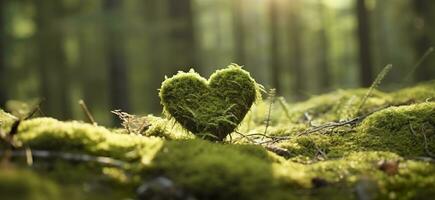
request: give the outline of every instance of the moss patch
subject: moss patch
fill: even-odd
[[[18,142],[34,151],[45,150],[52,152],[104,157],[115,159],[124,163],[121,167],[108,166],[97,162],[85,161],[72,161],[61,158],[39,158],[35,155],[32,167],[26,166],[23,157],[11,159],[12,172],[0,168],[0,189],[31,191],[29,198],[36,198],[46,193],[56,199],[59,195],[82,200],[84,196],[93,199],[104,199],[110,197],[117,199],[135,198],[135,192],[138,187],[158,177],[167,177],[182,191],[198,199],[358,199],[361,194],[369,194],[376,199],[427,199],[435,195],[435,166],[426,151],[435,152],[434,117],[435,103],[429,99],[434,93],[433,83],[429,82],[418,86],[391,93],[375,91],[359,114],[365,114],[376,111],[355,127],[340,127],[331,131],[319,132],[298,136],[299,132],[310,126],[303,114],[307,112],[312,116],[314,125],[348,118],[355,110],[351,110],[365,93],[365,89],[352,90],[346,91],[342,90],[320,96],[304,102],[288,106],[287,111],[278,106],[274,106],[267,135],[291,137],[273,145],[289,149],[291,156],[284,158],[267,151],[259,145],[250,145],[247,141],[232,135],[234,140],[217,143],[196,139],[169,120],[158,117],[149,116],[151,127],[141,135],[125,133],[76,121],[63,122],[50,118],[39,118],[23,121],[15,138]],[[266,102],[256,104],[240,128],[243,133],[263,133],[265,116],[268,106]],[[379,164],[384,162],[397,163],[390,172]],[[9,130],[10,123],[0,124],[2,130]],[[6,116],[9,121],[14,120]]]
[[[166,143],[162,149],[157,155],[150,170],[153,174],[166,176],[173,180],[186,190],[194,194],[198,199],[266,199],[276,187],[278,182],[273,178],[271,164],[272,160],[264,149],[257,146],[241,145],[212,144],[208,142],[199,140],[187,140],[185,141],[171,141]],[[260,193],[257,191],[265,191]]]
[[[195,134],[207,139],[221,141],[238,126],[245,116],[256,99],[258,91],[257,85],[247,72],[236,65],[232,65],[225,69],[219,70],[212,74],[208,81],[193,71],[187,73],[181,72],[171,78],[165,80],[162,84],[160,92],[160,97],[165,111],[173,117],[185,128]]]
[[[427,143],[427,150],[435,152],[435,103],[429,103],[423,103],[406,106],[394,107],[383,110],[372,115],[365,119],[361,125],[357,130],[357,143],[366,149],[388,151],[395,152],[403,156],[425,156],[425,143]]]
[[[11,200],[15,199],[26,200],[54,200],[61,199],[58,186],[54,183],[36,174],[26,170],[6,169],[2,168],[0,171],[0,190],[1,198],[5,200]]]

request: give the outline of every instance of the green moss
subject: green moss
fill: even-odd
[[[339,91],[313,98],[306,102],[290,105],[287,114],[278,106],[274,106],[267,135],[291,136],[289,140],[273,144],[290,150],[291,156],[287,159],[266,151],[263,147],[256,145],[216,143],[195,139],[173,121],[157,117],[149,117],[150,127],[142,135],[119,133],[101,127],[79,122],[63,122],[50,118],[39,118],[23,121],[16,136],[18,141],[34,150],[49,150],[53,152],[71,152],[84,155],[105,156],[123,161],[127,165],[121,168],[110,167],[95,163],[66,161],[62,159],[35,159],[31,171],[18,170],[12,174],[2,169],[0,173],[0,190],[12,185],[20,190],[46,191],[55,198],[60,195],[78,199],[84,196],[94,199],[103,199],[110,195],[114,199],[132,198],[137,187],[142,183],[160,176],[168,177],[175,185],[198,199],[357,199],[356,192],[359,188],[379,199],[427,199],[435,194],[435,164],[417,160],[428,156],[426,151],[435,152],[435,104],[429,99],[434,93],[433,82],[391,93],[375,91],[364,106],[359,114],[366,114],[391,105],[369,116],[356,127],[340,127],[332,131],[297,136],[299,132],[310,126],[303,116],[306,111],[313,117],[315,124],[349,118],[355,112],[354,108],[366,93],[365,89]],[[241,128],[248,133],[263,133],[268,104],[267,102],[255,105]],[[390,175],[378,167],[381,160],[398,161],[398,171]],[[23,163],[23,159],[13,159],[12,164]],[[1,126],[5,130],[9,129],[10,124],[6,123]],[[183,75],[200,77],[189,72]],[[424,133],[426,137],[427,147],[425,147]],[[319,154],[319,148],[326,156]],[[247,140],[238,140],[239,144]],[[11,175],[15,178],[3,178]],[[35,186],[36,181],[42,184]]]
[[[19,129],[18,139],[25,145],[33,149],[52,150],[59,150],[75,152],[76,151],[99,156],[106,156],[127,161],[137,161],[147,163],[153,158],[155,152],[159,149],[163,142],[161,138],[145,137],[138,135],[130,135],[113,133],[103,127],[93,125],[79,122],[61,122],[51,118],[38,118],[36,119],[28,120],[22,123]]]
[[[435,97],[435,80],[427,82],[423,83],[422,83],[412,87],[407,88],[391,93],[391,96],[394,100],[396,105],[405,104],[419,103],[424,102],[428,100],[432,100],[433,101]]]
[[[53,200],[62,199],[61,195],[60,195],[58,186],[55,183],[48,180],[29,171],[25,170],[8,169],[2,168],[0,171],[0,189],[1,199],[6,200],[14,200],[18,199],[23,200]]]
[[[186,190],[194,194],[198,199],[265,199],[276,186],[276,182],[273,177],[270,164],[271,160],[265,150],[257,146],[246,146],[218,144],[213,144],[205,141],[195,140],[187,140],[185,141],[171,141],[166,143],[161,151],[156,157],[150,170],[155,173],[166,176],[173,180]],[[265,191],[260,193],[257,191]]]
[[[194,136],[187,131],[178,124],[177,125],[176,121],[163,118],[150,115],[146,117],[149,123],[150,123],[150,127],[143,133],[143,135],[148,136],[154,136],[164,138],[169,140],[178,139],[192,139]]]
[[[16,120],[18,119],[14,116],[6,112],[1,109],[0,110],[0,128],[2,127],[6,127],[6,126],[11,124],[14,120]]]
[[[435,103],[422,103],[408,106],[392,107],[376,113],[368,117],[357,129],[357,140],[356,142],[366,149],[375,150],[381,150],[395,152],[403,156],[425,156],[425,143],[423,134],[427,136],[428,150],[435,152]]]
[[[216,71],[208,81],[193,71],[187,73],[181,72],[171,78],[165,80],[162,84],[160,92],[161,102],[166,112],[176,120],[185,128],[195,134],[207,139],[221,141],[238,126],[243,119],[258,95],[258,86],[248,73],[236,65],[230,65],[228,68]]]
[[[308,113],[314,119],[316,123],[321,123],[352,118],[357,108],[367,91],[366,89],[356,89],[354,90],[340,90],[327,94],[314,97],[304,102],[293,105],[290,106],[289,112],[291,117],[290,120],[293,122],[297,122],[303,119],[305,113]],[[369,113],[392,102],[392,98],[385,93],[375,90],[365,104],[360,112],[363,113]]]

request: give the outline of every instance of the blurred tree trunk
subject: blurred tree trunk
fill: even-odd
[[[269,8],[270,20],[271,28],[270,26],[271,35],[270,33],[271,43],[271,79],[272,87],[276,89],[277,94],[281,94],[282,93],[281,89],[280,80],[281,69],[280,50],[279,38],[280,34],[279,35],[280,30],[279,25],[279,10],[278,6],[280,5],[278,1],[276,0],[271,0],[270,3]]]
[[[178,70],[187,70],[194,67],[200,67],[195,65],[197,65],[195,47],[196,47],[195,40],[193,20],[193,14],[192,9],[191,0],[169,0],[168,2],[170,22],[171,22],[171,29],[170,36],[173,41],[172,43],[173,49],[172,47],[173,54],[176,58],[172,64],[175,67],[182,67]]]
[[[390,25],[388,22],[388,18],[387,9],[389,9],[389,3],[392,3],[385,0],[379,0],[377,1],[376,2],[376,15],[375,17],[376,19],[374,23],[376,24],[376,28],[379,33],[378,34],[378,38],[379,38],[376,42],[376,49],[378,49],[377,53],[378,62],[374,62],[380,65],[381,66],[385,65],[392,61],[392,58],[390,52],[391,45],[389,43],[389,34],[388,29],[390,28],[391,29]]]
[[[6,0],[0,0],[0,107],[4,107],[7,99],[6,92],[7,94],[6,87],[7,89],[6,76],[6,66],[5,55],[6,51],[5,48],[5,39],[6,35],[5,26],[5,16],[4,11],[5,13]]]
[[[330,66],[329,65],[329,43],[328,39],[327,30],[326,30],[328,26],[327,21],[327,16],[326,14],[324,5],[323,5],[321,0],[318,0],[318,10],[320,17],[322,21],[321,27],[318,34],[319,34],[319,42],[320,47],[319,50],[320,55],[319,58],[319,65],[320,71],[319,69],[320,76],[318,76],[319,78],[320,88],[324,91],[328,90],[330,88],[331,84],[331,76],[329,70]]]
[[[359,48],[360,70],[360,77],[361,85],[365,87],[370,86],[373,80],[373,70],[372,66],[371,47],[370,33],[369,18],[365,0],[356,0],[356,6],[358,26],[358,38]]]
[[[146,48],[149,55],[149,71],[152,75],[150,76],[148,88],[151,94],[149,98],[151,110],[153,113],[161,112],[160,105],[160,100],[157,94],[157,91],[160,87],[165,75],[171,75],[172,72],[168,72],[168,67],[175,68],[179,66],[172,66],[173,58],[169,59],[167,58],[172,57],[170,49],[170,41],[168,41],[169,34],[166,27],[168,26],[167,21],[167,14],[165,11],[167,8],[167,0],[144,0],[144,14],[145,22],[149,28],[146,29],[148,37],[146,42],[148,43]]]
[[[294,0],[292,10],[291,8],[289,23],[289,31],[290,39],[289,37],[291,52],[290,60],[291,66],[291,71],[293,75],[293,85],[292,83],[293,88],[292,90],[294,94],[293,96],[298,100],[302,99],[305,86],[304,82],[304,68],[303,64],[304,52],[302,41],[303,41],[303,29],[301,20],[300,15],[300,6],[299,8],[300,0]]]
[[[39,73],[41,84],[41,93],[43,100],[42,106],[45,113],[51,116],[63,119],[70,119],[71,117],[69,70],[66,63],[63,42],[61,21],[64,16],[64,9],[61,1],[52,0],[50,1],[35,3],[37,13],[36,20],[38,31],[36,36],[38,47],[38,59]]]
[[[416,22],[416,34],[417,34],[415,42],[416,54],[416,58],[423,56],[428,49],[435,46],[435,1],[431,0],[413,0],[414,7],[417,19]],[[426,59],[419,67],[416,71],[415,75],[418,81],[422,81],[434,79],[435,69],[435,57],[432,53],[432,55]]]
[[[243,9],[242,0],[232,0],[233,5],[232,8],[233,14],[232,12],[233,22],[234,46],[235,50],[235,58],[234,62],[240,65],[245,65],[245,31],[244,22]]]
[[[109,70],[108,69],[109,83],[110,109],[120,109],[127,112],[130,110],[129,97],[128,76],[127,78],[128,70],[125,61],[125,57],[124,53],[122,29],[120,26],[122,23],[122,16],[119,15],[119,11],[122,4],[122,0],[105,0],[103,6],[109,17],[105,22],[106,28],[106,36],[105,40],[106,54],[108,66]],[[117,123],[119,119],[115,116],[113,117],[114,123]]]

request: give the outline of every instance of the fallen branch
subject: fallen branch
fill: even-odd
[[[238,134],[241,136],[246,139],[251,143],[257,145],[259,145],[263,147],[269,151],[276,153],[278,155],[282,156],[287,157],[291,156],[291,153],[287,149],[272,145],[268,143],[266,143],[258,142],[248,136],[251,136],[255,134],[246,135],[237,131],[234,132]],[[269,136],[262,134],[256,134],[254,135],[271,138],[273,136]]]
[[[0,150],[0,155],[8,154],[12,157],[25,157],[28,164],[33,164],[33,157],[41,158],[43,159],[58,158],[69,161],[76,162],[94,162],[105,165],[115,167],[123,168],[127,166],[125,162],[107,157],[92,156],[85,154],[79,154],[59,152],[48,151],[44,150],[35,150],[25,149],[27,150],[22,150],[4,151]]]

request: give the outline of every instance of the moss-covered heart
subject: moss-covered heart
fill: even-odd
[[[258,87],[255,81],[248,73],[239,66],[234,64],[222,70],[218,70],[207,80],[197,73],[192,71],[187,73],[181,72],[163,82],[160,91],[160,99],[166,113],[168,113],[186,129],[195,134],[209,140],[221,141],[238,126],[243,119],[258,96]]]

